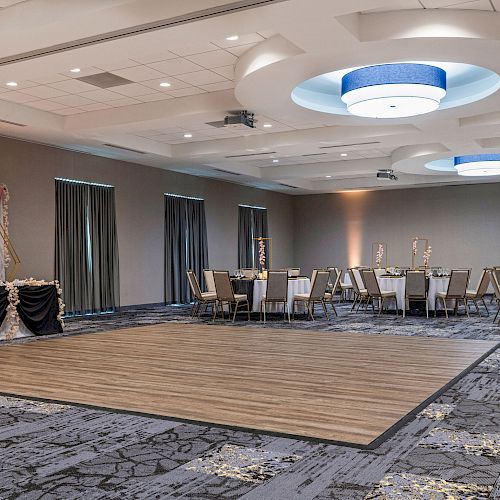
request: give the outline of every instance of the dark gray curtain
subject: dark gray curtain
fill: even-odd
[[[238,268],[259,267],[259,255],[258,246],[253,238],[264,237],[268,237],[267,209],[239,205],[239,212],[238,247]]]
[[[177,196],[165,195],[165,302],[170,303],[189,303],[192,298],[186,275],[187,269],[192,269],[195,273],[201,286],[203,286],[203,269],[208,267],[208,251],[207,234],[204,201]]]
[[[60,180],[56,179],[55,183],[56,199],[55,243],[55,277],[60,281],[67,314],[89,314],[116,310],[120,306],[119,288],[118,246],[116,224],[114,188]]]

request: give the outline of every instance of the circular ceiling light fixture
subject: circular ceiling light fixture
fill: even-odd
[[[397,118],[413,116],[431,112],[439,108],[440,102],[446,95],[446,72],[440,67],[417,63],[392,63],[358,68],[344,75],[341,84],[341,99],[346,105],[349,113],[357,116],[375,118]]]
[[[479,154],[477,155],[467,155],[454,157],[454,166],[458,174],[464,176],[487,176],[500,175],[500,154]]]

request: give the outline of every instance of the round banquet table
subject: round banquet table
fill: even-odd
[[[388,291],[392,292],[396,292],[396,296],[397,306],[399,310],[403,310],[404,304],[405,295],[406,277],[378,277],[377,279],[381,292]],[[386,304],[390,306],[390,300],[387,300]]]
[[[311,289],[310,279],[305,277],[306,278],[289,278],[288,283],[288,305],[290,313],[292,313],[293,307],[293,298],[295,294],[309,293]],[[253,295],[252,312],[260,312],[260,302],[266,291],[267,285],[267,280],[261,280],[257,279],[254,280]],[[268,303],[267,306],[267,312],[283,312],[283,305]],[[304,310],[302,304],[297,304],[297,312],[301,312]]]

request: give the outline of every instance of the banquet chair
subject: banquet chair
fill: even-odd
[[[406,271],[405,296],[403,310],[403,318],[405,317],[407,301],[421,301],[425,302],[426,310],[426,317],[429,318],[429,308],[426,275],[425,271],[413,270]]]
[[[262,322],[262,314],[263,312],[264,324],[266,321],[267,303],[278,304],[283,304],[284,320],[288,314],[288,322],[290,322],[290,312],[288,302],[288,270],[283,271],[270,271],[269,270],[265,295],[264,294],[260,301],[260,319]]]
[[[455,306],[454,310],[456,315],[458,311],[459,302],[463,301],[467,317],[469,317],[468,298],[467,300],[466,291],[470,276],[470,269],[462,270],[455,269],[451,271],[450,279],[448,284],[448,288],[446,292],[437,292],[436,294],[434,312],[436,317],[437,311],[437,303],[438,299],[441,299],[445,312],[446,319],[448,316],[448,311],[446,301],[449,300],[455,300]]]
[[[210,304],[215,312],[216,307],[217,295],[213,292],[202,292],[197,279],[196,275],[193,270],[188,270],[187,273],[188,280],[192,293],[194,297],[194,301],[193,306],[191,310],[191,315],[192,317],[201,315],[202,306],[205,306],[205,312]]]
[[[366,284],[366,288],[369,298],[372,302],[372,307],[374,311],[374,299],[377,299],[379,306],[378,314],[380,315],[383,310],[387,299],[394,299],[396,312],[397,317],[399,314],[398,310],[397,297],[396,292],[392,291],[381,291],[375,272],[372,270],[364,270],[362,273]]]
[[[476,290],[466,290],[466,297],[468,301],[472,301],[474,304],[477,312],[480,317],[481,313],[478,304],[478,300],[480,300],[484,306],[486,311],[487,316],[489,316],[489,311],[485,301],[484,297],[487,293],[490,282],[490,273],[487,269],[483,269]]]
[[[342,292],[343,299],[346,300],[350,299],[353,291],[353,287],[352,283],[342,282],[342,278],[341,277],[340,285]]]
[[[354,293],[354,298],[353,305],[350,311],[353,311],[358,304],[356,311],[357,312],[365,300],[368,304],[369,298],[368,291],[364,288],[363,284],[360,288],[359,284],[362,280],[356,276],[360,272],[355,269],[348,269],[349,276],[350,276],[353,289]]]
[[[310,293],[299,294],[295,294],[293,298],[293,317],[295,320],[295,313],[296,303],[303,303],[307,307],[308,315],[314,321],[314,307],[316,303],[321,303],[324,313],[328,320],[330,319],[327,311],[325,299],[325,291],[327,287],[330,272],[322,270],[317,270],[311,283],[311,289]]]
[[[203,273],[206,287],[208,292],[215,293],[216,293],[215,284],[213,274],[214,271],[210,269],[206,269],[202,271],[204,272]]]
[[[500,282],[499,275],[500,273],[494,269],[493,268],[490,272],[490,276],[491,282],[493,286],[494,292],[494,298],[496,299],[497,305],[497,311],[493,321],[495,323],[500,312]]]
[[[325,302],[330,304],[335,316],[338,316],[335,306],[334,301],[336,297],[341,301],[342,295],[342,289],[340,285],[341,275],[341,271],[337,268],[329,268],[329,291],[324,294]]]
[[[258,269],[254,268],[241,268],[240,270],[243,275],[243,277],[248,278],[255,278],[258,274]]]
[[[300,276],[300,273],[301,269],[299,268],[288,268],[287,270],[289,278],[290,277],[296,277]]]
[[[214,271],[214,277],[216,292],[217,303],[214,311],[213,320],[215,320],[220,304],[222,317],[224,320],[224,305],[227,304],[229,311],[229,318],[233,312],[233,316],[232,321],[234,322],[238,310],[246,305],[246,311],[240,311],[242,312],[246,312],[249,320],[250,320],[250,307],[247,296],[246,294],[234,294],[233,289],[228,271]],[[231,310],[234,306],[234,312]]]

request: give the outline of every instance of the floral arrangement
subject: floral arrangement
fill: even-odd
[[[262,269],[264,269],[266,264],[266,258],[265,245],[263,240],[261,238],[259,241],[259,265],[260,263]]]
[[[432,252],[432,247],[429,245],[426,249],[423,254],[423,261],[424,267],[427,267],[429,263]]]
[[[0,223],[3,227],[6,234],[8,237],[8,228],[9,224],[8,217],[8,204],[10,197],[8,189],[5,184],[0,184],[0,203],[3,207],[2,213],[3,213],[2,219]],[[6,269],[10,262],[11,258],[8,249],[7,241],[3,240],[3,245],[4,265]]]
[[[412,251],[414,256],[418,255],[417,254],[417,246],[418,238],[415,237],[413,240],[412,245]]]
[[[383,244],[379,244],[378,246],[378,250],[376,254],[376,258],[375,260],[378,268],[380,268],[382,260],[384,253],[384,248]]]
[[[0,285],[5,286],[8,292],[8,301],[9,303],[7,309],[6,320],[9,324],[9,328],[5,335],[6,340],[12,340],[17,332],[19,327],[19,316],[17,312],[17,307],[19,303],[19,299],[18,288],[21,286],[42,286],[51,285],[56,287],[58,298],[59,311],[57,317],[57,319],[63,328],[64,326],[63,316],[65,309],[65,305],[62,299],[62,290],[59,281],[55,280],[49,282],[35,279],[31,277],[30,278],[21,280],[17,279],[11,282],[0,282]]]

